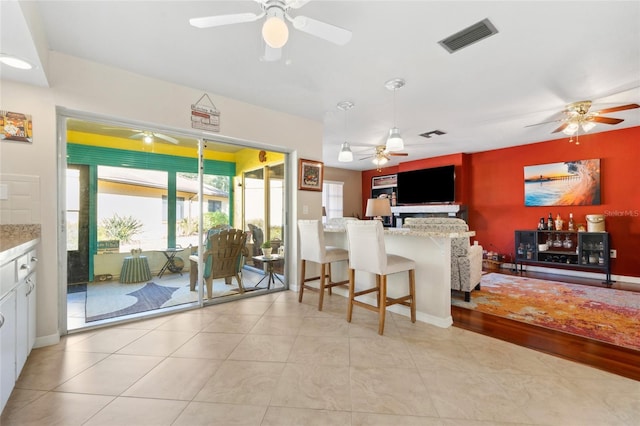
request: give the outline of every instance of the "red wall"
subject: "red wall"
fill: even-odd
[[[363,207],[371,189],[371,177],[392,174],[397,172],[452,164],[456,165],[456,201],[468,207],[470,229],[476,231],[476,238],[485,249],[512,255],[514,250],[514,229],[535,229],[541,217],[547,217],[550,212],[555,219],[558,212],[565,221],[572,212],[576,223],[586,223],[585,214],[604,214],[606,230],[611,233],[610,247],[617,250],[617,258],[612,260],[612,274],[640,277],[640,127],[580,136],[580,144],[569,143],[568,138],[471,154],[458,154],[408,162],[377,172],[373,170],[363,172]],[[533,165],[594,158],[601,159],[601,205],[590,206],[524,207],[523,167]]]

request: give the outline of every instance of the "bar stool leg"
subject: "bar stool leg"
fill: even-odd
[[[378,295],[379,299],[379,334],[383,335],[385,321],[386,307],[387,306],[386,301],[386,295],[387,275],[378,276],[380,283]]]
[[[353,304],[355,288],[355,270],[350,268],[348,271],[349,281],[349,296],[347,316],[347,321],[350,322],[352,318]]]
[[[301,276],[299,290],[299,303],[303,302],[302,301],[304,288],[305,277],[306,261],[303,259],[301,262]]]
[[[325,272],[327,263],[326,265],[324,262],[321,266],[320,284],[319,287],[319,295],[318,310],[322,312],[323,301],[325,289],[326,272]]]
[[[415,287],[415,270],[413,270],[415,269],[409,270],[409,288],[411,299],[411,304],[410,308],[411,312],[411,322],[414,323],[416,322],[416,310]]]

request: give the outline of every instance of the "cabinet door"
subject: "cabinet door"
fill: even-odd
[[[0,321],[2,324],[0,327],[0,410],[3,409],[14,387],[16,378],[16,353],[15,349],[16,341],[16,292],[11,290],[0,302]]]
[[[27,357],[35,345],[36,335],[36,291],[37,277],[35,271],[29,278],[31,282],[30,284],[31,288],[30,292],[28,295],[28,336]]]

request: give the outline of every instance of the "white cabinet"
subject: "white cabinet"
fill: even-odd
[[[19,377],[27,358],[35,342],[35,316],[36,274],[32,273],[25,279],[21,281],[16,290],[16,377]]]
[[[0,329],[0,409],[4,407],[13,389],[16,377],[16,293],[15,290],[8,293],[0,302],[0,322],[2,322]]]
[[[20,373],[35,342],[36,332],[36,252],[32,243],[26,250],[19,253],[10,252],[10,256],[3,258],[0,268],[0,277],[2,281],[0,285],[0,404],[0,411],[3,409],[12,392],[16,380]]]

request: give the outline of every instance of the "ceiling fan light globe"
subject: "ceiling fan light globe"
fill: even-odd
[[[348,142],[343,142],[345,143],[342,143],[340,152],[338,157],[338,161],[341,162],[352,162],[353,160],[353,154],[351,150]]]
[[[288,28],[283,19],[277,16],[270,16],[264,23],[262,29],[262,35],[265,42],[271,47],[276,49],[281,48],[287,43],[289,34]]]
[[[143,138],[143,142],[147,144],[151,144],[153,141],[154,140],[152,135],[149,134],[145,134]]]
[[[578,130],[579,126],[577,123],[573,122],[570,122],[562,131],[563,133],[570,136],[572,135]]]
[[[595,127],[596,123],[590,121],[586,121],[581,124],[582,129],[584,132],[588,132],[589,131]]]
[[[388,160],[386,157],[382,156],[376,156],[372,161],[375,165],[380,166],[385,164],[389,161]]]
[[[394,127],[390,129],[389,135],[386,142],[386,150],[390,152],[399,151],[404,150],[404,145],[403,140],[399,132],[398,128]]]

